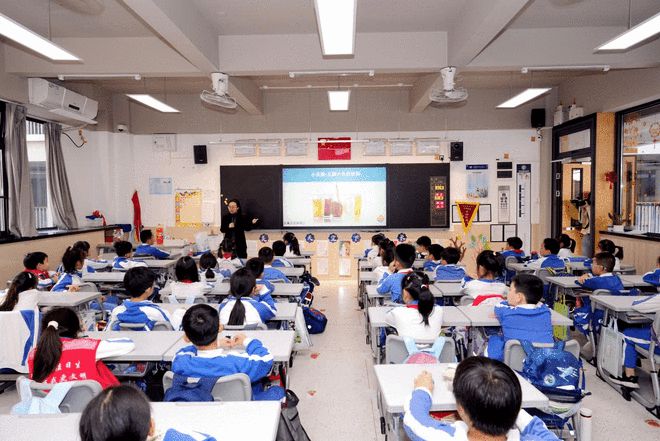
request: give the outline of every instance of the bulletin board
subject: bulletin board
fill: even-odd
[[[175,190],[175,225],[178,227],[201,227],[202,221],[202,189],[192,189],[190,190]]]

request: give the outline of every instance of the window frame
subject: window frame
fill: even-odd
[[[6,156],[5,141],[4,137],[6,112],[6,103],[0,100],[0,152],[1,162],[0,171],[0,179],[2,179],[2,192],[0,192],[0,204],[2,204],[3,210],[2,218],[4,228],[0,228],[0,239],[5,239],[11,237],[11,233],[9,229],[9,199],[7,194],[8,186],[8,178],[6,170]]]
[[[49,122],[32,117],[28,116],[26,118],[26,125],[28,121],[29,122],[40,124],[43,126]],[[57,228],[55,225],[40,228],[36,228],[37,232],[39,233],[57,230]],[[49,183],[47,181],[46,197],[48,201],[49,196],[48,187]],[[48,162],[46,159],[46,174],[47,176],[48,170]],[[46,142],[45,135],[45,129],[44,132],[44,143]],[[28,134],[26,129],[26,139]],[[49,180],[46,175],[46,181]],[[35,225],[36,223],[36,215],[35,217]],[[47,208],[51,208],[48,205]],[[51,215],[52,218],[52,212]],[[26,141],[27,143],[27,138]]]

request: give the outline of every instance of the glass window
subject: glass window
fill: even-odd
[[[574,151],[590,148],[591,144],[591,129],[586,129],[584,130],[564,135],[559,137],[559,153],[573,152]]]
[[[44,124],[29,119],[26,124],[28,155],[32,192],[35,214],[35,221],[37,229],[54,228],[49,193],[48,189],[47,168],[47,157],[44,130]]]
[[[8,206],[8,199],[6,194],[7,182],[7,177],[5,167],[5,149],[3,128],[4,128],[5,103],[0,101],[0,237],[5,237],[9,235]]]

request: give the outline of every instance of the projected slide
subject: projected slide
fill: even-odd
[[[353,167],[329,168],[309,168],[283,168],[282,174],[283,186],[283,227],[364,226],[386,226],[386,167]]]

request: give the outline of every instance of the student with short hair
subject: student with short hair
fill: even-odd
[[[441,252],[440,265],[436,266],[435,273],[435,281],[446,281],[450,280],[455,281],[461,281],[466,276],[465,269],[457,264],[461,257],[461,252],[457,248],[451,247],[447,247]]]
[[[402,281],[402,299],[405,306],[396,307],[387,312],[385,320],[386,324],[396,329],[399,336],[422,340],[433,340],[439,336],[441,330],[443,313],[441,307],[435,305],[435,300],[429,289],[429,277],[421,271],[407,273]]]
[[[657,265],[656,269],[648,272],[644,274],[642,280],[646,283],[648,283],[656,287],[660,287],[660,256],[659,256],[657,261]]]
[[[257,286],[257,300],[260,301],[263,299],[262,296],[266,296],[270,297],[273,292],[274,292],[275,288],[273,284],[270,281],[263,279],[264,265],[263,261],[258,258],[250,258],[246,263],[245,267],[250,273],[255,278]]]
[[[223,279],[231,276],[232,271],[226,268],[222,269],[218,267],[218,261],[215,255],[210,252],[206,252],[200,256],[199,263],[199,272],[200,280],[210,283],[214,283],[221,282]]]
[[[612,271],[620,271],[621,267],[620,268],[621,260],[624,257],[623,252],[623,248],[615,245],[613,241],[608,239],[603,239],[598,242],[597,246],[598,252],[605,252],[609,253],[613,255],[615,259],[615,264]]]
[[[209,305],[200,304],[191,306],[184,315],[182,325],[185,333],[184,340],[193,344],[180,349],[176,354],[172,362],[172,371],[176,374],[188,377],[201,377],[208,378],[221,377],[238,373],[243,373],[249,376],[252,383],[253,400],[281,400],[284,396],[284,389],[274,386],[264,390],[261,380],[269,374],[273,364],[273,357],[258,339],[251,339],[239,332],[230,339],[217,336],[223,328],[220,323],[218,311]],[[245,347],[245,352],[236,353],[235,348]]]
[[[140,238],[141,244],[136,247],[135,255],[147,255],[152,256],[157,259],[167,259],[170,257],[170,253],[164,251],[154,246],[155,240],[153,233],[150,229],[145,229],[140,232]]]
[[[81,250],[68,247],[63,256],[62,257],[62,272],[59,276],[58,280],[51,290],[53,292],[61,292],[68,291],[75,292],[79,290],[79,285],[83,284],[81,270],[83,266],[84,258]]]
[[[7,290],[3,300],[0,304],[0,311],[10,311],[33,310],[38,306],[39,294],[36,288],[39,280],[33,273],[23,271],[14,277],[10,286]]]
[[[49,272],[49,262],[47,253],[37,251],[29,253],[23,258],[24,271],[32,273],[39,279],[38,284],[38,289],[48,289],[54,285],[57,281],[57,274],[54,272]]]
[[[81,252],[84,260],[83,265],[83,274],[96,272],[97,270],[104,269],[108,267],[108,261],[99,259],[88,259],[91,247],[88,241],[78,241],[73,244],[72,249],[79,249]]]
[[[390,275],[385,275],[378,285],[376,290],[380,294],[390,294],[392,302],[399,303],[403,303],[402,292],[402,281],[406,274],[410,273],[415,260],[415,249],[412,245],[403,243],[396,246],[394,252],[394,260],[393,265],[394,273]]]
[[[462,282],[462,291],[467,298],[476,299],[481,296],[486,298],[491,297],[504,297],[508,291],[508,287],[503,282],[501,278],[502,269],[499,260],[492,250],[485,250],[480,252],[476,259],[477,271],[477,278],[465,276]]]
[[[37,345],[29,354],[28,359],[30,378],[36,382],[53,384],[63,382],[81,380],[94,380],[100,383],[103,388],[118,385],[118,381],[101,359],[122,355],[131,352],[135,346],[132,341],[125,339],[112,339],[102,340],[87,338],[78,338],[81,328],[80,319],[74,310],[67,308],[55,308],[45,314],[42,321],[41,332]]]
[[[501,325],[501,334],[491,335],[488,342],[487,357],[502,361],[504,357],[504,348],[507,341],[512,340],[526,340],[535,343],[553,343],[553,328],[551,322],[551,312],[547,305],[540,302],[543,297],[543,282],[536,276],[529,274],[519,274],[513,278],[506,301],[496,304],[494,310],[496,316]]]
[[[519,237],[513,236],[506,239],[507,244],[505,250],[499,253],[499,254],[505,258],[510,256],[514,256],[520,262],[525,257],[525,253],[522,248],[523,244],[522,240]]]
[[[126,241],[118,241],[114,243],[114,247],[117,257],[114,258],[112,266],[113,270],[120,271],[126,271],[132,268],[137,267],[146,267],[147,265],[145,262],[132,260],[131,258],[133,254],[133,246],[130,242]]]
[[[158,305],[149,300],[153,296],[154,286],[157,277],[151,270],[145,267],[137,267],[129,269],[125,274],[123,283],[126,293],[130,298],[112,310],[110,319],[108,325],[110,329],[119,330],[119,323],[135,323],[164,322],[170,323],[173,329],[177,331],[180,327],[182,318],[185,312],[185,308],[179,308],[172,314],[162,308]]]
[[[558,243],[559,241],[560,249],[558,253],[557,252],[558,257],[563,258],[568,258],[572,257],[575,249],[576,243],[571,237],[566,234],[561,234],[557,239]]]
[[[417,257],[421,259],[425,259],[428,254],[429,247],[432,245],[432,241],[430,237],[424,235],[419,237],[416,241],[416,249]]]
[[[262,247],[258,252],[258,257],[264,264],[263,279],[271,281],[276,280],[281,281],[285,283],[292,283],[283,272],[276,268],[273,268],[272,264],[274,259],[274,255],[273,250],[269,247]]]
[[[258,294],[257,289],[256,280],[252,273],[245,268],[241,268],[234,273],[230,279],[230,296],[221,303],[220,308],[220,321],[223,325],[238,326],[250,326],[265,323],[273,318],[276,313],[276,304],[269,293],[258,297],[258,301],[256,297]]]
[[[565,270],[565,262],[557,255],[560,249],[560,244],[555,238],[544,238],[539,254],[543,256],[527,264],[528,268],[536,270],[545,268],[549,268],[562,271]]]
[[[287,249],[283,256],[286,257],[300,257],[301,255],[300,247],[299,242],[294,233],[290,232],[286,232],[283,236],[282,241],[286,244]]]
[[[428,255],[426,256],[426,260],[423,265],[423,271],[435,271],[438,266],[442,264],[441,260],[442,258],[442,253],[445,248],[438,244],[431,244],[428,249]]]
[[[185,299],[185,303],[194,303],[196,299],[203,299],[205,293],[209,292],[212,287],[204,282],[200,281],[198,269],[193,257],[185,256],[178,259],[175,266],[175,272],[176,280],[170,284],[171,292],[171,296],[175,299]]]
[[[275,256],[272,265],[274,267],[293,267],[294,265],[288,260],[284,256],[287,250],[286,245],[283,241],[274,241],[273,244],[272,249]]]
[[[468,357],[458,364],[452,384],[452,390],[456,400],[459,421],[451,423],[433,418],[430,414],[434,385],[434,380],[430,372],[424,371],[415,379],[411,398],[404,406],[403,422],[405,431],[411,440],[418,441],[480,440],[492,439],[530,441],[560,441],[538,417],[533,417],[521,408],[522,400],[522,391],[520,383],[514,371],[502,362],[484,357]]]

